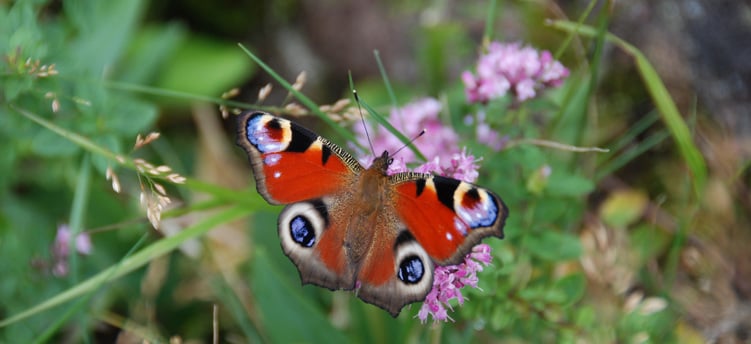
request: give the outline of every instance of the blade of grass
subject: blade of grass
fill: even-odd
[[[566,94],[561,107],[557,114],[553,124],[550,128],[552,128],[556,140],[571,143],[578,145],[583,137],[582,131],[586,131],[589,123],[593,123],[593,121],[587,121],[587,115],[593,101],[593,93],[599,79],[600,68],[602,61],[605,42],[605,35],[607,31],[607,24],[609,20],[608,14],[601,12],[598,18],[598,27],[596,32],[594,50],[590,63],[587,65],[588,73],[579,73],[581,77],[569,78],[570,85],[569,90]],[[569,163],[578,164],[577,160],[569,159]]]
[[[242,44],[237,44],[248,56],[282,86],[292,94],[305,106],[313,113],[319,117],[340,135],[344,139],[355,144],[359,145],[354,135],[334,121],[321,111],[318,105],[309,98],[300,92],[294,89],[290,83],[283,78],[267,65],[258,57]]]
[[[557,61],[563,53],[568,47],[575,36],[577,31],[572,31],[568,33],[568,34],[554,54],[554,57]],[[599,1],[597,0],[591,0],[587,6],[579,17],[576,23],[576,27],[580,28],[583,24],[587,17],[588,18],[591,12]]]
[[[694,221],[701,206],[701,202],[695,202],[684,196],[678,209],[681,209],[681,215],[677,220],[677,228],[666,257],[663,279],[663,291],[668,295],[672,294],[679,270],[681,270],[681,263],[684,251],[683,249],[688,239],[688,232],[692,225],[695,225]],[[685,184],[686,194],[690,194],[690,185],[686,180]]]
[[[111,280],[113,273],[117,270],[113,269],[109,271],[109,276],[105,276],[105,278],[88,292],[85,297],[79,299],[61,316],[51,325],[45,329],[45,330],[40,336],[36,338],[34,343],[44,343],[48,342],[49,338],[53,336],[59,328],[63,326],[68,319],[82,309],[85,304],[96,294],[96,291],[101,289],[106,283],[106,282]],[[135,252],[139,248],[140,248],[148,237],[148,233],[144,233],[141,237],[124,256],[120,263],[121,263]]]
[[[488,43],[492,41],[493,37],[494,27],[497,5],[497,0],[490,0],[488,6],[487,10],[487,14],[483,36],[483,47],[487,47]]]
[[[228,311],[235,320],[245,336],[246,342],[255,343],[269,342],[268,338],[261,338],[262,335],[257,328],[253,325],[253,321],[249,317],[242,305],[243,305],[241,298],[230,285],[228,280],[222,278],[218,278],[212,281],[211,285],[222,304],[228,307]],[[262,324],[257,325],[262,326]]]
[[[630,127],[628,131],[622,136],[610,147],[613,152],[618,152],[629,144],[639,135],[656,122],[659,118],[659,113],[652,111],[632,125]]]
[[[650,93],[658,108],[663,116],[663,120],[670,131],[678,147],[680,152],[692,173],[693,188],[696,196],[701,198],[706,180],[707,170],[706,163],[702,155],[694,144],[693,139],[688,127],[679,112],[669,93],[657,73],[644,55],[634,48],[633,52],[642,75]]]
[[[359,103],[364,107],[375,121],[382,126],[389,132],[396,137],[408,147],[415,155],[418,159],[427,160],[424,156],[412,142],[412,140],[408,138],[397,129],[383,116],[361,99],[359,99]],[[395,109],[398,108],[395,96],[393,96],[393,90],[388,80],[388,77],[383,68],[382,64],[377,55],[376,56],[377,62],[386,86],[387,90],[391,90],[392,101],[392,105]],[[354,83],[350,73],[349,80],[351,89],[354,89]],[[377,151],[372,153],[376,156],[380,155]]]
[[[643,117],[634,124],[630,126],[626,133],[622,135],[611,146],[611,154],[604,155],[603,158],[598,160],[597,165],[598,170],[604,165],[608,164],[614,159],[618,157],[622,150],[634,141],[637,136],[641,134],[658,120],[659,120],[659,114],[655,111],[650,111],[647,115]]]
[[[81,163],[69,217],[69,224],[70,236],[68,246],[71,251],[75,252],[77,247],[76,243],[77,237],[83,229],[84,225],[84,220],[87,207],[89,192],[91,173],[91,159],[89,153],[84,153]],[[78,283],[78,254],[70,254],[69,259],[70,272],[69,279],[72,284]]]
[[[121,165],[136,171],[135,163],[128,157],[120,155],[101,147],[89,139],[54,124],[30,112],[20,108],[12,107],[17,112],[40,125],[68,139],[72,142],[91,152],[105,157]],[[251,209],[272,209],[272,207],[262,200],[256,192],[238,192],[238,190],[225,188],[220,187],[214,184],[207,183],[194,179],[186,177],[185,186],[195,191],[199,191],[207,193],[219,199],[230,201],[243,205]]]
[[[390,100],[392,108],[398,108],[398,103],[394,91],[387,73],[380,57],[380,54],[378,50],[374,50],[374,57],[376,61],[378,68],[386,90]],[[350,74],[349,78],[351,87],[353,87],[352,79]]]
[[[698,149],[695,145],[689,129],[677,108],[661,79],[654,68],[643,53],[632,45],[609,32],[605,38],[633,57],[639,73],[652,99],[659,111],[665,124],[674,140],[683,159],[691,172],[693,189],[696,197],[701,198],[706,180],[707,172],[706,162]],[[562,31],[578,33],[590,37],[595,37],[598,33],[594,28],[566,21],[551,21],[549,25]]]
[[[203,95],[154,87],[136,84],[132,84],[124,82],[112,81],[105,81],[103,86],[113,89],[140,93],[160,97],[165,97],[186,100],[192,102],[200,101],[244,109],[254,109],[258,107],[256,105],[231,100],[218,97],[212,97]],[[95,80],[94,83],[101,83],[101,80]]]
[[[162,256],[176,249],[187,240],[200,236],[219,225],[233,221],[247,215],[248,210],[241,206],[237,206],[222,210],[185,229],[174,236],[165,238],[154,243],[129,257],[125,257],[119,263],[60,293],[22,312],[0,321],[0,328],[8,326],[26,318],[69,301],[98,288],[102,283],[114,280],[127,274],[143,266],[155,258]]]
[[[98,145],[84,137],[54,124],[26,110],[11,105],[11,108],[25,117],[50,130],[91,152],[105,157],[111,160],[118,161],[122,159],[126,162],[121,163],[131,168],[135,169],[135,164],[132,162]]]
[[[407,145],[410,150],[414,153],[417,158],[423,161],[427,161],[426,157],[417,149],[415,145],[411,143],[409,138],[404,135],[397,129],[387,120],[382,116],[378,115],[375,109],[371,107],[365,102],[361,100],[360,102],[367,111],[372,114],[377,114],[372,116],[379,124],[385,128],[402,142]],[[378,156],[377,152],[373,152],[377,154]]]
[[[597,173],[594,178],[597,182],[598,181],[622,167],[637,157],[655,146],[670,136],[669,132],[661,131],[650,136],[636,147],[619,155],[610,162],[597,169]]]

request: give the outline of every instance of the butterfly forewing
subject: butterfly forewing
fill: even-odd
[[[498,196],[488,190],[455,179],[416,173],[404,173],[391,176],[397,195],[395,199],[395,207],[401,219],[413,235],[438,265],[458,264],[476,243],[485,237],[492,236],[503,238],[503,228],[508,212],[507,207]]]
[[[329,142],[306,129],[288,120],[260,112],[240,115],[238,144],[245,149],[249,155],[259,193],[271,204],[287,204],[333,194],[344,189],[354,171],[361,168],[353,158],[340,149],[333,151]]]

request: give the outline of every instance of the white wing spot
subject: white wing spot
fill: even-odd
[[[454,226],[457,231],[463,236],[467,236],[468,232],[468,228],[467,225],[462,218],[458,217],[454,217]]]
[[[264,157],[263,161],[265,165],[269,166],[273,166],[277,164],[281,159],[281,155],[279,154],[268,154]]]

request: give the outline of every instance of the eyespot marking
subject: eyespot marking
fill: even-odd
[[[296,215],[290,222],[289,226],[290,234],[293,240],[298,244],[305,247],[311,247],[315,244],[316,240],[316,235],[315,231],[312,226],[311,222],[305,217],[300,215]]]
[[[414,255],[408,256],[399,263],[399,269],[397,275],[400,280],[408,284],[418,284],[425,274],[425,269],[424,265],[422,261],[418,256]]]
[[[499,209],[495,198],[485,190],[479,189],[467,183],[463,183],[459,188],[455,200],[455,209],[458,216],[470,226],[470,229],[481,227],[488,227],[493,225],[499,217]]]

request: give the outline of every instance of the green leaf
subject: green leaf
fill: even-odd
[[[114,132],[119,134],[129,140],[134,141],[137,134],[149,129],[153,124],[157,116],[157,110],[155,106],[150,103],[144,102],[131,97],[112,96],[108,98],[107,113],[105,118],[107,127]],[[119,151],[114,152],[119,153]]]
[[[594,185],[593,181],[580,175],[568,174],[565,172],[560,171],[554,168],[547,182],[546,194],[554,196],[580,196],[585,195],[594,190]]]
[[[565,297],[560,303],[564,306],[570,305],[576,302],[582,298],[586,289],[586,279],[584,275],[580,273],[573,273],[557,280],[554,285],[554,289],[558,290],[564,293]]]
[[[66,157],[75,154],[79,149],[76,144],[54,132],[49,130],[41,130],[35,136],[31,147],[34,152],[42,156],[49,157]]]
[[[302,286],[295,286],[285,283],[285,279],[268,258],[264,249],[258,249],[253,262],[252,288],[255,293],[257,304],[263,315],[267,330],[272,342],[281,343],[300,343],[304,342],[319,343],[345,343],[349,341],[333,327],[322,312],[307,298],[301,293]]]
[[[514,154],[508,158],[515,159],[516,164],[520,164],[523,168],[523,169],[529,173],[532,173],[540,167],[546,163],[546,157],[538,147],[532,146],[520,146],[515,148],[508,154]]]
[[[529,235],[523,238],[522,245],[533,254],[539,258],[551,261],[562,261],[575,259],[581,256],[582,248],[578,238],[574,235],[552,231],[543,231],[536,235]]]
[[[119,69],[117,81],[122,82],[136,84],[147,84],[155,81],[164,68],[169,68],[169,64],[179,46],[184,40],[187,33],[183,26],[176,23],[171,23],[163,26],[148,26],[139,30],[130,44],[124,60]]]
[[[623,228],[638,220],[642,215],[648,204],[649,200],[646,194],[637,190],[621,190],[611,193],[602,204],[599,211],[600,216],[607,225],[614,227]]]
[[[178,48],[173,58],[165,68],[157,83],[158,87],[187,93],[216,95],[226,91],[247,78],[253,70],[252,64],[235,45],[205,38],[191,37]]]
[[[75,70],[86,71],[94,76],[98,76],[105,72],[106,67],[116,64],[136,27],[144,7],[145,1],[137,0],[121,1],[74,0],[63,2],[65,13],[71,20],[80,34],[69,45],[64,53],[69,55],[64,58],[74,65]]]
[[[11,179],[15,179],[11,175],[15,169],[15,165],[18,157],[18,152],[15,146],[7,142],[0,141],[0,190],[9,190]],[[2,228],[2,224],[0,222],[0,228]]]
[[[640,260],[643,264],[652,259],[655,259],[667,249],[672,239],[670,234],[654,226],[645,224],[638,226],[629,232],[631,246],[635,248],[639,254]]]

